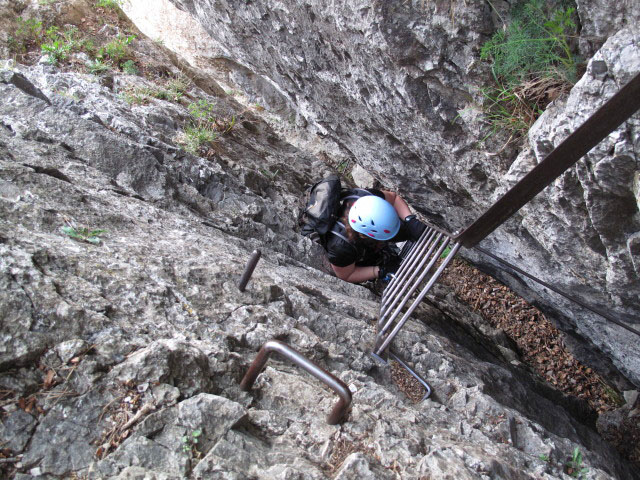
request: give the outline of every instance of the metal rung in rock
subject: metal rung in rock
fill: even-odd
[[[240,386],[243,391],[249,391],[263,368],[272,352],[276,352],[296,365],[309,373],[324,383],[338,395],[339,399],[326,420],[329,425],[335,425],[344,420],[346,414],[349,409],[352,399],[351,393],[347,385],[338,378],[320,367],[283,342],[275,340],[270,340],[264,344],[245,375],[241,381]]]

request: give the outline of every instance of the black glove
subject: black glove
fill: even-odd
[[[417,219],[415,215],[409,215],[404,219],[404,223],[407,231],[410,237],[410,240],[415,242],[419,239],[426,227],[426,225]]]
[[[396,272],[400,266],[402,262],[402,258],[396,255],[385,255],[379,267],[378,279],[386,279],[387,275],[392,274]]]

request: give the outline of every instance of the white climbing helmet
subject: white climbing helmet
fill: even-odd
[[[385,200],[375,195],[368,195],[358,199],[353,205],[349,212],[349,221],[352,228],[356,231],[366,235],[376,240],[384,241],[393,238],[397,233],[401,226],[401,222],[393,206]]]

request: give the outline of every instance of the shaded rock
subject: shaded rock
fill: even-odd
[[[176,386],[187,399],[197,393],[211,391],[214,387],[209,368],[208,360],[205,354],[187,343],[171,340],[165,340],[153,344],[129,357],[127,361],[114,368],[111,373],[113,377],[122,382],[130,382],[141,383],[145,381],[164,383]]]
[[[251,97],[267,99],[274,84],[284,95],[289,109],[305,119],[305,132],[291,132],[290,139],[308,138],[298,143],[320,151],[316,144],[338,145],[336,158],[353,158],[387,188],[400,191],[421,214],[449,231],[458,231],[476,219],[517,180],[638,71],[638,38],[634,27],[624,28],[634,15],[629,1],[615,7],[598,2],[578,1],[579,16],[585,32],[581,40],[597,48],[607,40],[568,99],[561,99],[538,121],[528,138],[535,154],[504,148],[509,135],[502,131],[480,146],[477,141],[488,134],[480,112],[483,99],[480,89],[490,81],[490,74],[476,54],[490,33],[502,27],[508,4],[490,8],[480,4],[460,7],[424,2],[364,5],[352,0],[337,7],[316,5],[301,7],[294,2],[275,0],[267,4],[244,4],[239,8],[225,1],[202,9],[190,0],[173,0],[175,5],[198,20],[210,36],[209,49],[224,51],[231,71],[248,70],[268,84],[260,98],[260,83],[253,83]],[[484,247],[549,283],[635,324],[640,288],[629,237],[637,233],[637,207],[631,184],[636,172],[637,120],[631,120],[529,205],[486,240]],[[575,354],[615,380],[622,389],[628,387],[625,377],[638,384],[638,359],[618,327],[601,326],[601,319],[552,294],[534,282],[509,280],[504,267],[472,251],[461,253],[540,306],[564,331],[576,331],[571,343]],[[274,104],[274,115],[285,108]]]
[[[37,424],[36,419],[31,415],[21,410],[16,410],[4,416],[0,424],[0,440],[4,446],[4,448],[8,448],[15,452],[22,452],[29,441]]]
[[[361,479],[392,479],[397,477],[393,472],[382,469],[363,454],[361,453],[353,453],[347,457],[334,478],[342,480]]]

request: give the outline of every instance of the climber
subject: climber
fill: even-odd
[[[328,236],[325,247],[330,265],[337,277],[348,282],[357,283],[378,279],[389,280],[388,275],[395,273],[400,266],[401,260],[396,248],[391,247],[389,243],[408,241],[417,241],[425,228],[424,224],[413,215],[405,201],[397,193],[372,189],[355,189],[356,194],[345,197],[338,213],[338,220]]]

